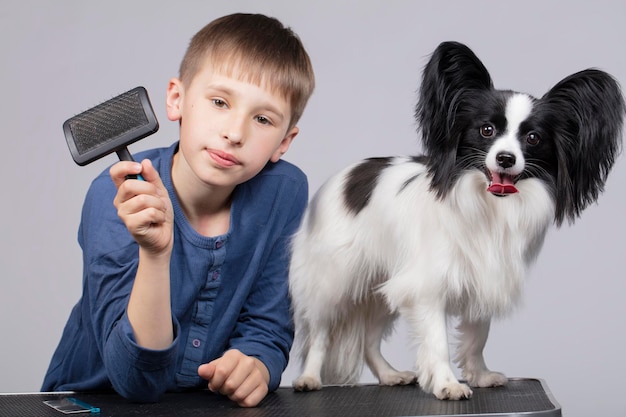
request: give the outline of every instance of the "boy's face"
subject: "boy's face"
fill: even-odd
[[[204,183],[220,187],[233,187],[255,176],[270,160],[276,163],[287,150],[298,131],[297,127],[289,128],[291,113],[289,102],[284,98],[268,89],[214,72],[209,64],[196,74],[187,87],[178,78],[170,81],[167,94],[167,112],[169,120],[180,121],[180,148],[175,163]]]

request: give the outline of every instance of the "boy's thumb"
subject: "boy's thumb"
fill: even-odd
[[[199,376],[206,380],[210,380],[212,378],[215,371],[215,366],[211,361],[210,363],[206,363],[199,366],[198,371]]]
[[[145,159],[141,161],[142,168],[141,175],[145,180],[149,182],[153,182],[157,180],[160,182],[160,178],[157,171],[156,170],[149,159]]]

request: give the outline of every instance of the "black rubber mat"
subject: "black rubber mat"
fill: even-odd
[[[0,417],[58,417],[66,415],[44,404],[43,401],[71,396],[100,409],[99,417],[151,416],[156,417],[186,416],[237,417],[355,417],[382,416],[386,417],[433,416],[519,416],[561,416],[561,409],[550,393],[543,381],[534,379],[512,379],[506,387],[475,389],[472,399],[460,401],[441,401],[422,391],[417,386],[383,387],[368,385],[349,387],[324,387],[321,391],[301,393],[286,387],[268,395],[258,407],[249,409],[240,408],[226,398],[204,391],[166,394],[162,401],[156,404],[138,404],[130,403],[114,393],[39,394],[10,394],[0,395]],[[72,416],[90,416],[86,413]]]

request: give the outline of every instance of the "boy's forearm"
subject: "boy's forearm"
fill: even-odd
[[[138,269],[129,299],[127,310],[129,320],[133,329],[136,342],[141,346],[149,349],[160,350],[168,348],[174,340],[171,307],[169,266],[170,258],[170,253],[159,255],[153,254],[140,248]]]

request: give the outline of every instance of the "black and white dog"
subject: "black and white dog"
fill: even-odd
[[[303,372],[293,383],[295,390],[318,390],[324,384],[349,384],[358,382],[364,360],[383,386],[418,382],[421,388],[441,399],[463,399],[472,396],[471,388],[506,385],[507,377],[486,367],[483,355],[492,317],[506,315],[519,300],[525,275],[541,249],[548,227],[574,221],[589,204],[596,201],[621,147],[621,130],[626,107],[618,84],[610,75],[596,69],[583,70],[562,80],[540,99],[518,92],[494,89],[488,70],[467,46],[453,42],[439,44],[425,68],[416,113],[423,137],[424,156],[371,158],[350,166],[324,184],[312,200],[298,233],[294,238],[290,276],[297,340],[302,344]],[[399,314],[406,319],[417,346],[416,372],[397,372],[381,355],[380,346]],[[447,317],[458,316],[459,344],[456,360],[468,385],[458,382],[451,368],[448,348]]]

